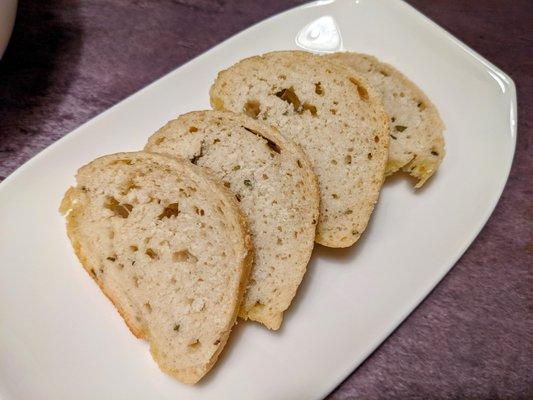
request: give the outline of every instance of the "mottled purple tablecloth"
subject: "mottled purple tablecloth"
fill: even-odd
[[[517,151],[509,182],[493,215],[477,239],[451,272],[423,303],[373,355],[330,395],[329,399],[464,399],[533,399],[533,334],[532,147],[533,3],[529,0],[516,1],[412,0],[412,4],[512,76],[518,87],[519,122]],[[31,1],[22,0],[12,40],[0,65],[0,180],[45,147],[117,102],[233,34],[268,16],[296,5],[299,1],[235,2],[220,0],[97,0]]]

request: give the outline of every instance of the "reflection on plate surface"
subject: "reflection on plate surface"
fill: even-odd
[[[296,38],[296,44],[305,50],[319,52],[331,52],[344,50],[340,31],[333,17],[328,15],[319,18],[313,21],[300,30]]]

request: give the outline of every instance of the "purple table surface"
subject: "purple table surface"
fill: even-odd
[[[533,49],[533,4],[529,1],[411,0],[412,4],[446,29],[511,75],[517,85],[519,118],[517,151],[509,180],[500,202],[485,228],[449,274],[388,340],[330,395],[328,399],[461,399],[533,398],[533,322],[532,157],[531,148]],[[12,42],[0,64],[0,181],[32,156],[78,126],[149,83],[232,35],[263,19],[300,3],[296,0],[260,2],[233,2],[222,0],[135,0],[52,0],[45,2],[21,0]]]

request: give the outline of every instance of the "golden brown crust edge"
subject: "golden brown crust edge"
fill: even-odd
[[[142,329],[137,329],[129,318],[113,297],[105,288],[94,276],[90,271],[99,268],[91,264],[90,263],[88,258],[84,253],[81,244],[77,238],[76,231],[78,225],[76,220],[77,212],[76,208],[72,208],[72,198],[77,188],[71,186],[65,194],[61,204],[60,211],[63,215],[70,210],[67,216],[66,214],[67,224],[67,235],[71,242],[74,251],[78,259],[87,273],[96,283],[104,294],[111,302],[117,310],[134,336],[140,339],[145,339],[147,335],[147,331]]]

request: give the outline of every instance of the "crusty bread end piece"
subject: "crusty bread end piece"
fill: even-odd
[[[114,304],[134,335],[147,340],[154,358],[161,370],[187,384],[194,384],[210,370],[224,346],[237,316],[252,262],[251,243],[244,219],[231,193],[202,170],[186,161],[144,152],[120,153],[99,158],[81,168],[77,175],[77,186],[69,189],[65,195],[60,210],[67,217],[67,232],[76,253],[84,268]]]
[[[241,318],[255,320],[274,330],[280,327],[284,312],[289,306],[304,275],[313,247],[319,208],[318,184],[307,157],[296,144],[280,135],[276,129],[243,114],[210,110],[189,113],[169,122],[149,138],[145,150],[186,158],[199,166],[208,168],[233,192],[248,220],[255,251],[255,258],[249,283],[240,313]]]
[[[328,60],[353,69],[355,73],[362,75],[381,95],[385,109],[390,118],[390,133],[389,158],[385,175],[390,175],[400,169],[418,179],[416,188],[421,187],[437,170],[445,155],[443,134],[444,126],[437,109],[424,92],[403,74],[391,65],[381,62],[373,56],[351,52],[330,54],[325,56]]]

